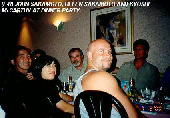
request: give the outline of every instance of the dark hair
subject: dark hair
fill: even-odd
[[[47,55],[43,56],[41,56],[34,61],[33,62],[31,66],[31,71],[34,77],[38,79],[41,79],[43,77],[41,76],[42,68],[46,65],[50,65],[54,60],[54,64],[56,64],[56,76],[58,76],[60,72],[60,65],[58,61],[58,60],[51,56]]]
[[[12,54],[10,59],[16,61],[16,58],[20,50],[25,50],[30,54],[31,54],[31,50],[28,48],[24,46],[20,45],[18,45],[14,50]]]
[[[31,58],[38,54],[42,55],[40,56],[45,56],[46,54],[44,50],[40,49],[35,49],[37,50],[32,51],[31,56]]]
[[[81,56],[83,55],[83,51],[79,48],[72,48],[68,53],[69,59],[71,57],[70,53],[73,52],[77,51],[75,50],[79,51]]]
[[[148,42],[146,40],[142,39],[140,39],[136,40],[133,44],[133,48],[134,52],[135,50],[138,44],[139,45],[143,45],[144,46],[144,50],[147,51],[149,51],[150,47]]]

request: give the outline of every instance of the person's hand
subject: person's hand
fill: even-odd
[[[30,80],[34,80],[35,79],[32,74],[31,72],[26,74],[28,75],[26,77]]]

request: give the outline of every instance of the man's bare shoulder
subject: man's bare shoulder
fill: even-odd
[[[87,75],[89,79],[96,80],[94,79],[98,79],[99,81],[99,79],[103,80],[104,78],[104,80],[109,79],[115,79],[112,75],[105,71],[93,71],[89,73],[87,74],[89,75]]]
[[[108,73],[104,71],[93,71],[89,73],[85,76],[84,77],[82,82],[83,88],[85,91],[88,87],[88,89],[93,89],[91,90],[95,89],[100,90],[109,88],[113,88],[114,86],[114,88],[118,86],[116,79],[111,75]]]

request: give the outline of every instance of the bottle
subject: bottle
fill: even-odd
[[[160,87],[159,94],[159,96],[158,100],[159,100],[162,105],[164,101],[164,91],[163,87]]]
[[[73,84],[72,77],[70,75],[68,78],[68,86],[69,84],[68,90],[69,92],[73,92]]]
[[[132,101],[134,101],[135,99],[135,102],[138,98],[138,96],[137,91],[135,87],[135,83],[133,78],[130,78],[129,84],[130,86],[130,92],[129,96]]]
[[[63,92],[66,93],[67,91],[67,83],[65,82],[63,82]]]
[[[134,97],[134,82],[133,78],[130,78],[129,84],[130,86],[130,97]]]

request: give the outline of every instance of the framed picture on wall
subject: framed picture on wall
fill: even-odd
[[[117,54],[132,53],[132,42],[133,38],[132,31],[132,9],[130,6],[126,6],[124,7],[110,7],[94,9],[91,10],[91,39],[92,41],[100,38],[104,38],[104,39],[109,41],[115,48],[115,50]]]

